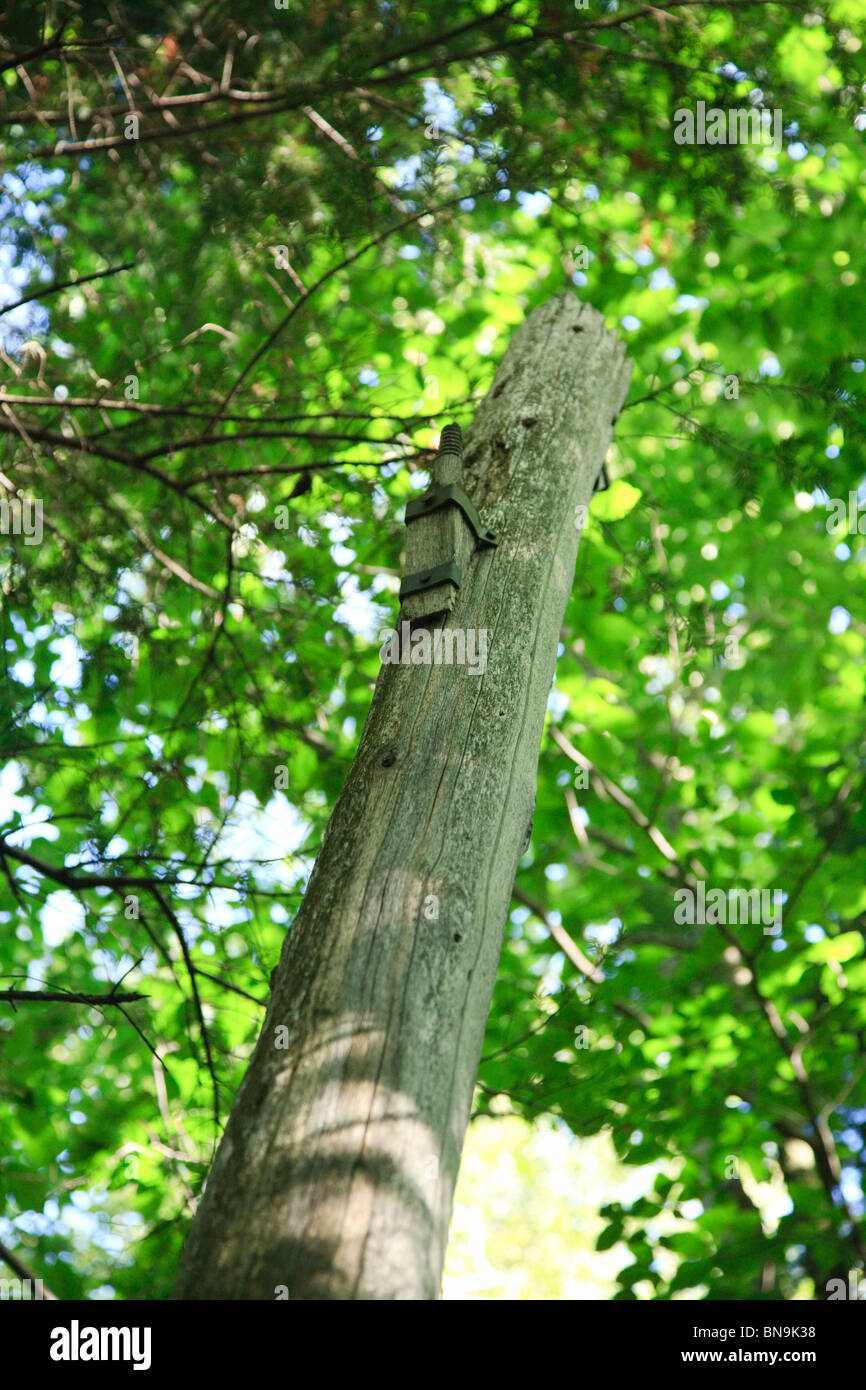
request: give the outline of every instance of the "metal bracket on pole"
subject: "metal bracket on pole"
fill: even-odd
[[[459,588],[462,581],[462,573],[458,565],[453,562],[446,562],[426,571],[416,573],[405,577],[402,582],[400,590],[400,596],[401,600],[411,594],[418,593],[442,583],[449,582]]]
[[[407,529],[406,564],[407,573],[400,590],[401,601],[410,600],[403,608],[410,620],[424,620],[451,611],[472,552],[477,549],[496,547],[498,536],[483,523],[475,506],[462,486],[462,434],[459,425],[451,424],[443,429],[437,454],[433,464],[433,482],[425,493],[407,504],[405,514]]]
[[[458,483],[445,485],[434,485],[422,496],[408,503],[406,507],[406,525],[421,517],[429,515],[449,503],[453,503],[459,507],[472,529],[479,547],[495,547],[498,543],[498,538],[494,532],[483,525],[477,510],[464,490]]]

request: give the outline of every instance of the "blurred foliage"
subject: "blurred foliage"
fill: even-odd
[[[0,273],[6,282],[0,408],[3,497],[42,501],[42,542],[3,523],[0,730],[0,987],[145,994],[132,1004],[0,1004],[0,1236],[60,1297],[167,1297],[187,1221],[260,1024],[271,971],[359,737],[379,664],[376,632],[396,618],[405,500],[421,484],[442,423],[469,420],[516,323],[564,285],[598,307],[629,343],[634,383],[583,538],[542,752],[533,839],[520,870],[478,1083],[489,1173],[478,1200],[504,1191],[525,1222],[520,1268],[496,1240],[483,1259],[509,1275],[498,1296],[578,1297],[585,1239],[552,1241],[550,1271],[539,1267],[528,1232],[558,1219],[531,1191],[532,1158],[508,1111],[604,1140],[646,1182],[621,1185],[584,1229],[617,1259],[616,1298],[802,1299],[864,1262],[862,1181],[866,1051],[864,724],[864,523],[829,530],[827,499],[847,500],[863,481],[864,20],[860,0],[804,8],[777,4],[454,3],[445,14],[414,3],[50,4],[0,14]],[[784,147],[676,145],[673,113],[697,104],[782,111]],[[753,924],[678,926],[674,891],[697,883],[785,894],[780,936]],[[574,1210],[584,1149],[564,1146],[561,1210]],[[549,925],[579,942],[593,979],[555,947]],[[524,1174],[520,1186],[497,1187],[497,1142]],[[464,1276],[467,1239],[459,1206],[452,1256]]]
[[[653,1184],[654,1166],[629,1169],[618,1162],[607,1135],[576,1141],[563,1123],[541,1118],[531,1124],[515,1115],[481,1116],[468,1129],[462,1157],[443,1284],[443,1298],[450,1301],[478,1299],[608,1300],[616,1291],[616,1273],[630,1261],[626,1243],[599,1252],[595,1245],[607,1225],[598,1208],[617,1197],[639,1200]],[[665,1218],[667,1230],[690,1225],[670,1214]]]

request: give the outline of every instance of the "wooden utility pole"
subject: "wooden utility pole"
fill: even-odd
[[[356,759],[330,821],[300,912],[287,935],[263,1029],[235,1103],[185,1249],[176,1296],[185,1299],[275,1300],[436,1299],[439,1291],[453,1193],[517,865],[528,842],[541,738],[563,617],[574,574],[580,527],[628,388],[631,363],[598,312],[566,292],[538,307],[518,329],[468,433],[460,476],[459,431],[445,438],[435,483],[469,495],[445,500],[408,522],[407,555],[424,554],[403,601],[413,620],[409,660],[384,662]],[[448,632],[466,637],[467,661],[446,665]],[[438,631],[445,660],[412,658]],[[427,573],[439,583],[436,614],[423,599]],[[481,652],[486,633],[486,670],[467,656]]]

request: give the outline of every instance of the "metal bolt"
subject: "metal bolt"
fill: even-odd
[[[437,457],[446,454],[456,454],[462,459],[463,444],[461,427],[455,422],[444,427],[441,433]]]

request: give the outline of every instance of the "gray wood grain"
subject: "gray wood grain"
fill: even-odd
[[[383,665],[357,757],[332,817],[302,907],[287,935],[266,1021],[232,1113],[186,1248],[176,1297],[269,1300],[285,1285],[291,1299],[435,1299],[438,1295],[453,1192],[515,874],[532,813],[539,749],[564,610],[572,585],[579,537],[575,509],[588,503],[628,387],[631,363],[599,313],[565,292],[536,309],[517,330],[466,438],[465,489],[500,539],[496,549],[472,550],[447,623],[488,632],[488,662],[483,676],[458,665]],[[275,1029],[288,1028],[289,1047],[277,1049]]]

